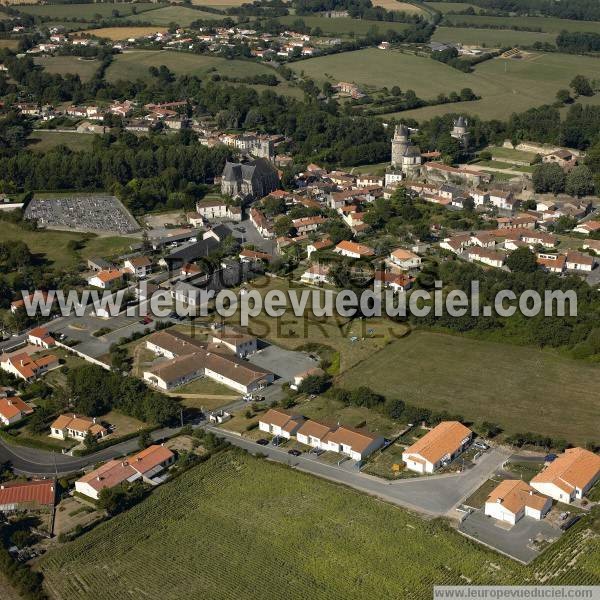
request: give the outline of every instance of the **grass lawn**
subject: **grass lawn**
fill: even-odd
[[[536,41],[554,44],[556,37],[556,33],[549,33],[525,31],[519,31],[507,29],[494,29],[450,27],[438,27],[431,39],[440,42],[452,42],[467,45],[480,46],[486,48],[499,48],[509,46],[532,46]]]
[[[287,25],[292,25],[297,19],[302,19],[306,25],[312,29],[318,27],[322,30],[324,35],[348,35],[352,33],[358,35],[365,35],[376,27],[380,33],[384,33],[389,30],[398,31],[404,31],[409,25],[405,23],[393,22],[373,21],[348,18],[331,18],[316,16],[302,16],[290,15],[276,18],[281,23]],[[306,61],[299,61],[296,65],[302,65]],[[380,55],[383,51],[376,50]]]
[[[115,9],[121,15],[130,15],[135,11],[138,13],[159,8],[161,4],[149,3],[140,3],[132,4],[120,3],[116,4],[110,3],[96,3],[78,4],[38,4],[20,5],[16,8],[21,12],[37,16],[46,16],[58,19],[69,18],[67,19],[75,18],[92,19],[97,15],[104,17],[111,17]]]
[[[590,392],[597,384],[597,366],[565,358],[553,352],[441,334],[417,331],[395,342],[351,369],[340,378],[340,384],[350,388],[364,384],[389,397],[398,397],[409,403],[439,411],[444,410],[477,422],[485,420],[499,424],[509,433],[530,431],[556,438],[563,438],[574,444],[584,444],[590,440],[600,441],[597,416],[600,408],[600,400]]]
[[[424,11],[418,6],[411,4],[407,2],[403,2],[396,0],[373,0],[373,6],[382,7],[386,9],[391,11],[395,11],[404,12],[408,14],[420,14]]]
[[[386,170],[389,166],[389,162],[383,162],[385,163],[370,164],[357,166],[352,168],[351,171],[352,173],[377,175],[384,175]]]
[[[118,438],[135,432],[141,429],[148,427],[148,424],[133,417],[125,415],[117,411],[113,410],[97,418],[100,421],[105,422],[113,426],[115,429],[108,439]]]
[[[107,79],[112,82],[123,80],[145,79],[150,77],[148,70],[150,66],[159,66],[164,65],[179,75],[204,75],[213,69],[223,75],[238,77],[251,76],[257,74],[274,74],[273,69],[252,61],[234,60],[229,60],[219,57],[208,56],[172,51],[131,51],[117,56],[107,71]]]
[[[151,23],[152,25],[167,26],[171,23],[175,23],[183,27],[187,27],[193,22],[199,20],[211,20],[222,19],[223,15],[203,11],[182,6],[169,6],[149,12],[125,17],[123,18],[129,22],[136,22]]]
[[[329,319],[315,317],[312,311],[312,305],[310,297],[304,315],[298,318],[290,311],[280,318],[271,317],[264,313],[250,321],[248,331],[259,338],[266,339],[281,347],[294,350],[298,349],[317,353],[321,358],[326,357],[332,361],[331,374],[342,372],[365,359],[397,337],[405,334],[407,330],[405,326],[385,319],[351,320],[340,317]],[[263,296],[271,290],[277,289],[285,292],[291,288],[287,280],[275,278],[265,278],[254,281],[252,286],[261,291]],[[302,290],[313,290],[304,286],[291,284],[299,294]],[[229,321],[233,324],[239,324],[239,314],[236,313]],[[314,290],[323,299],[324,290]]]
[[[564,30],[569,31],[580,31],[600,33],[600,22],[592,21],[584,21],[564,19],[549,17],[522,16],[514,17],[505,17],[474,15],[447,15],[445,19],[452,23],[466,23],[481,26],[489,25],[498,26],[511,26],[513,25],[521,27],[539,28],[544,32],[555,34],[555,35]],[[516,31],[515,33],[529,33]],[[503,30],[509,32],[512,30]]]
[[[75,132],[62,132],[51,130],[34,131],[29,138],[29,148],[36,152],[45,152],[57,146],[64,145],[74,151],[88,150],[91,149],[94,136],[89,134],[82,134]]]
[[[522,112],[532,107],[553,101],[556,93],[559,89],[567,87],[575,72],[595,79],[599,72],[597,58],[555,53],[536,53],[522,60],[493,59],[478,65],[474,73],[464,74],[457,71],[450,73],[443,70],[451,68],[445,65],[431,66],[424,62],[420,63],[422,69],[432,77],[421,77],[424,81],[421,85],[413,61],[435,61],[428,59],[404,55],[399,65],[398,78],[395,82],[388,81],[388,85],[398,84],[404,89],[413,88],[419,96],[427,98],[442,91],[454,90],[470,86],[482,99],[477,101],[427,107],[398,113],[394,116],[423,120],[448,113],[476,114],[485,119],[505,119],[514,112]],[[344,79],[343,74],[350,77],[350,73],[342,72],[339,79]],[[401,70],[403,63],[407,63],[406,71]],[[441,81],[445,89],[438,89]],[[328,73],[336,72],[327,68]]]
[[[526,461],[521,462],[508,462],[505,466],[505,470],[513,473],[515,479],[521,479],[528,482],[541,471],[543,464],[539,463],[534,463]]]
[[[468,3],[462,2],[425,2],[425,6],[435,9],[444,14],[448,12],[455,11],[461,11],[465,10],[469,8],[473,8],[475,12],[479,12],[481,9],[478,7]]]
[[[536,157],[536,153],[521,151],[509,148],[493,146],[489,146],[484,150],[490,152],[495,160],[502,160],[509,163],[515,161],[528,163],[532,163]]]
[[[492,491],[498,486],[501,480],[499,479],[488,479],[468,498],[462,503],[465,505],[476,509],[483,508],[487,499]]]
[[[239,393],[234,390],[207,377],[203,377],[174,389],[174,394],[195,394],[218,395],[232,397],[238,397]]]
[[[554,545],[547,561],[543,555],[528,568],[475,544],[453,531],[443,520],[425,521],[406,511],[332,483],[233,450],[223,452],[154,491],[149,498],[70,543],[47,552],[38,563],[48,590],[55,600],[103,600],[130,595],[168,600],[205,597],[215,600],[239,598],[262,599],[281,594],[282,588],[290,600],[345,598],[350,600],[368,598],[399,598],[417,600],[430,597],[433,585],[534,583],[544,577],[546,583],[586,583],[591,585],[600,582],[600,537],[585,535],[585,522],[570,531]],[[580,550],[562,574],[554,562],[575,543]]]
[[[35,64],[43,67],[48,73],[65,75],[68,74],[78,74],[82,81],[89,81],[100,66],[99,61],[95,60],[84,59],[74,56],[50,56],[48,57],[39,57],[34,60]]]
[[[0,242],[7,242],[19,240],[24,241],[28,246],[31,252],[40,258],[49,261],[50,266],[58,270],[72,270],[83,260],[94,256],[108,257],[128,249],[136,240],[132,238],[127,238],[115,236],[102,237],[86,234],[49,230],[27,231],[14,224],[3,221],[0,230]],[[67,245],[70,240],[84,241],[85,245],[79,253],[69,249]]]

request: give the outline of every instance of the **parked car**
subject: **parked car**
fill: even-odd
[[[544,458],[544,462],[553,462],[557,457],[557,455],[553,453],[548,453]]]
[[[301,451],[300,451],[296,449],[290,449],[289,451],[288,449],[288,454],[289,454],[296,457],[301,455],[302,454]]]
[[[262,439],[257,440],[257,442],[256,443],[262,446],[266,446],[269,445],[269,441],[261,438]]]
[[[474,448],[484,451],[488,450],[489,449],[489,445],[481,441],[475,441],[473,444]]]

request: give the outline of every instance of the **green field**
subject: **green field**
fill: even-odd
[[[34,151],[39,152],[45,152],[59,145],[64,145],[74,151],[87,150],[91,148],[93,142],[94,136],[89,134],[81,134],[74,132],[62,132],[50,130],[44,131],[34,131],[29,138],[29,148]]]
[[[370,497],[290,469],[253,458],[238,451],[226,451],[159,488],[145,501],[69,544],[47,553],[39,563],[48,590],[55,600],[111,600],[115,598],[144,598],[148,600],[177,600],[193,598],[262,600],[282,595],[291,600],[344,598],[349,600],[371,598],[421,600],[431,597],[432,585],[497,584],[533,583],[547,576],[545,583],[600,584],[600,536],[585,536],[584,524],[575,527],[530,567],[525,567],[471,542],[454,532],[443,520],[427,521]],[[561,573],[566,553],[571,551],[578,549],[572,564]]]
[[[319,27],[327,35],[347,35],[351,33],[361,35],[365,34],[374,28],[378,29],[380,33],[384,33],[389,30],[398,31],[402,31],[408,28],[408,24],[395,22],[372,21],[348,18],[332,18],[313,16],[291,16],[279,17],[277,20],[283,24],[292,25],[297,19],[302,19],[307,26],[311,28]]]
[[[89,234],[85,235],[80,233],[49,230],[32,231],[24,230],[14,224],[2,221],[0,228],[0,242],[8,242],[20,240],[26,243],[32,253],[49,262],[49,266],[59,271],[75,269],[81,260],[96,256],[108,257],[129,250],[130,246],[137,241],[133,238],[128,238],[115,236],[99,237]],[[71,250],[66,246],[70,240],[86,240],[83,248],[78,253]]]
[[[127,17],[123,18],[129,22],[149,23],[155,25],[168,25],[171,23],[175,23],[183,27],[187,27],[193,22],[199,20],[209,20],[222,19],[223,15],[213,13],[205,12],[182,6],[168,6],[150,12]]]
[[[469,8],[473,8],[475,12],[479,12],[481,9],[474,5],[468,3],[460,2],[424,2],[425,6],[435,9],[444,14],[450,11],[461,11],[465,10]]]
[[[490,152],[495,160],[503,160],[510,163],[510,162],[515,161],[531,164],[536,158],[536,153],[521,151],[515,149],[495,146],[490,146],[484,149],[485,151]]]
[[[521,27],[539,28],[543,32],[557,34],[561,31],[580,31],[600,33],[600,22],[571,20],[547,17],[529,17],[525,16],[513,17],[504,17],[473,15],[446,15],[446,20],[452,23],[466,23],[485,27],[486,25],[503,26],[509,26],[513,25]]]
[[[16,8],[21,12],[37,16],[46,16],[61,19],[65,18],[70,19],[75,18],[92,19],[97,15],[104,17],[111,17],[116,10],[121,15],[131,15],[135,11],[139,13],[159,8],[162,5],[151,3],[138,3],[134,4],[122,3],[112,3],[104,2],[102,3],[72,4],[39,4],[21,5]]]
[[[440,42],[449,42],[492,48],[499,48],[509,46],[530,46],[537,42],[554,44],[556,38],[556,34],[534,32],[493,29],[465,28],[455,27],[438,27],[431,39]]]
[[[164,65],[179,75],[193,75],[202,76],[214,69],[221,74],[234,77],[242,77],[265,73],[270,74],[276,73],[273,69],[255,62],[239,60],[229,60],[218,57],[199,55],[173,51],[132,51],[117,56],[107,71],[107,77],[108,81],[144,79],[150,77],[148,70],[150,66],[159,66]]]
[[[340,385],[350,388],[364,384],[387,396],[400,398],[410,403],[440,411],[444,410],[477,422],[485,420],[499,424],[509,433],[530,431],[580,444],[592,440],[599,442],[598,416],[600,409],[600,399],[591,391],[597,388],[598,366],[564,358],[554,352],[427,332],[414,332],[407,337],[395,342],[347,372],[341,378]]]
[[[89,81],[101,64],[96,60],[84,60],[79,57],[73,56],[49,56],[47,57],[39,57],[34,59],[35,64],[43,67],[48,72],[52,74],[59,74],[64,75],[68,73],[79,75],[82,81]]]
[[[0,48],[7,48],[11,50],[13,50],[17,49],[18,45],[18,40],[14,39],[0,39]]]

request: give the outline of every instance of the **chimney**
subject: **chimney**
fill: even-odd
[[[93,417],[92,420],[93,424],[96,424],[96,417]]]
[[[498,504],[502,504],[502,498],[498,498],[496,501]]]

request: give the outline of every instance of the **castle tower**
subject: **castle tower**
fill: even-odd
[[[406,149],[410,144],[410,134],[408,128],[403,124],[396,125],[394,136],[391,143],[391,161],[392,167],[402,167],[402,157]]]
[[[450,136],[462,142],[463,148],[468,148],[470,141],[470,134],[468,130],[468,122],[462,115],[454,122],[453,127]]]

